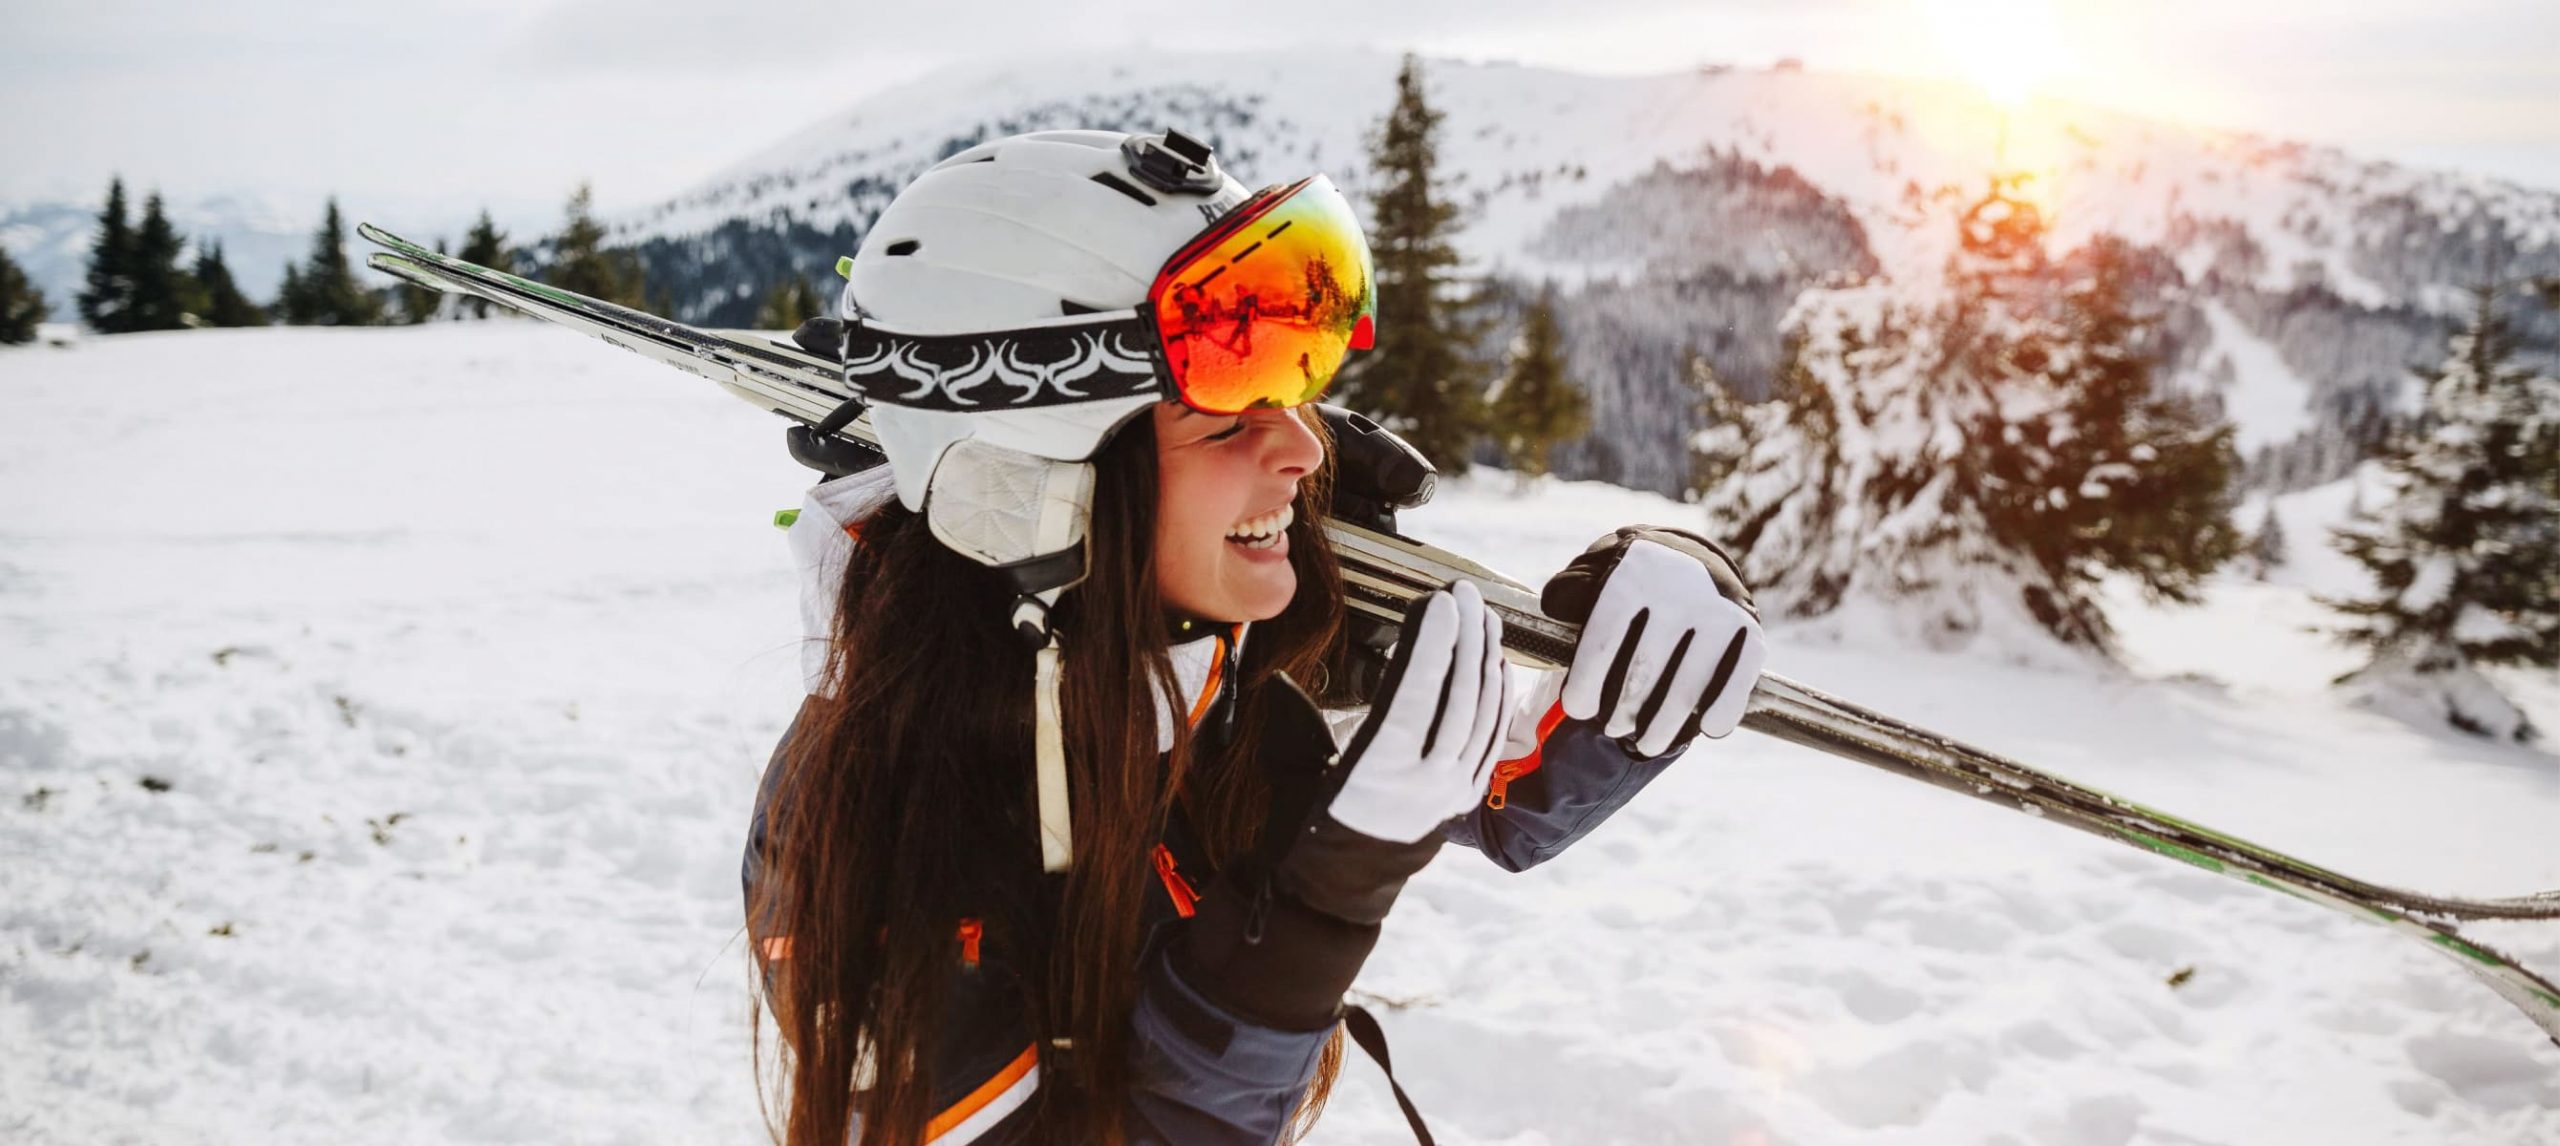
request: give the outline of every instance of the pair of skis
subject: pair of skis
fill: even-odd
[[[2388,927],[2449,957],[2560,1044],[2560,987],[2497,950],[2459,935],[2461,920],[2560,920],[2560,890],[2494,900],[2436,896],[2368,883],[2067,780],[1830,696],[1772,673],[1761,676],[1744,727],[2143,849]],[[373,268],[421,286],[480,299],[588,334],[713,382],[750,404],[810,425],[860,397],[845,385],[835,364],[791,345],[756,336],[696,328],[452,258],[365,223],[358,233],[388,250],[370,257]],[[1475,583],[1504,619],[1506,649],[1523,665],[1554,669],[1569,663],[1579,630],[1540,613],[1536,592],[1518,581],[1445,550],[1336,519],[1323,526],[1339,555],[1350,606],[1395,621],[1410,602],[1461,578]],[[866,413],[839,432],[875,445]]]

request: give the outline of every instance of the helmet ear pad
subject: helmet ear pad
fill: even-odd
[[[875,404],[868,409],[874,428],[894,475],[900,502],[912,511],[924,512],[952,478],[948,454],[963,441],[1028,458],[1077,463],[1091,458],[1113,434],[1135,417],[1146,415],[1159,400],[1151,396],[1022,410],[975,412],[932,411]],[[993,457],[972,450],[970,458]]]
[[[1095,480],[1093,464],[1042,458],[968,439],[949,448],[937,470],[926,516],[931,533],[946,547],[1011,576],[1017,594],[1028,597],[1072,587],[1085,577],[1085,545]]]

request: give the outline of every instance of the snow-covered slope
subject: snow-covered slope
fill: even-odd
[[[102,338],[75,350],[0,350],[0,885],[0,1138],[10,1142],[758,1142],[748,1070],[736,863],[755,778],[797,698],[795,594],[772,510],[796,503],[805,476],[782,455],[777,423],[688,378],[558,330],[492,323],[393,330],[220,331]],[[1869,770],[1747,735],[1705,747],[1574,852],[1523,876],[1450,853],[1409,891],[1359,989],[1386,1017],[1404,1079],[1446,1143],[2506,1144],[2560,1142],[2560,1051],[2441,959],[2372,927]],[[2342,655],[2310,636],[2305,581],[2333,591],[2350,572],[2309,559],[2349,492],[2325,487],[2281,502],[2298,563],[2270,583],[2223,582],[2198,611],[2116,610],[2135,670],[2107,676],[2038,671],[1775,634],[1780,672],[2352,872],[2425,887],[2496,893],[2560,885],[2560,757],[2423,732],[2339,705],[2324,688]],[[1409,516],[1414,531],[1536,576],[1625,520],[1686,520],[1686,507],[1607,486],[1551,483],[1522,498],[1492,474]],[[1391,1144],[1404,1132],[1372,1069],[1355,1061],[1316,1141]],[[2560,927],[2482,929],[2545,970],[2560,970]],[[2545,726],[2560,727],[2560,681],[2544,673],[2514,683]]]
[[[1695,413],[1678,356],[1695,346],[1747,397],[1764,393],[1780,348],[1775,320],[1798,290],[1831,274],[1883,272],[1903,291],[1929,291],[1953,241],[1948,198],[1979,196],[1993,171],[2025,172],[2064,249],[2102,230],[2162,250],[2181,281],[2162,285],[2173,377],[2221,396],[2251,449],[2275,448],[2266,477],[2296,482],[2333,476],[2375,406],[2391,401],[2408,365],[2440,358],[2442,323],[2463,289],[2489,277],[2560,273],[2560,192],[2365,160],[2331,149],[2183,127],[2081,106],[2039,102],[2009,115],[1968,87],[1861,75],[1730,69],[1610,78],[1515,65],[1432,62],[1432,101],[1444,113],[1442,166],[1470,211],[1461,244],[1478,268],[1519,284],[1563,283],[1574,372],[1595,397],[1595,437],[1559,455],[1564,471],[1669,492],[1680,489]],[[620,225],[691,319],[743,323],[775,275],[824,273],[898,188],[929,163],[982,138],[1043,127],[1182,128],[1210,139],[1249,184],[1323,169],[1354,190],[1365,181],[1363,137],[1391,103],[1396,58],[1380,53],[1294,51],[1247,54],[1120,52],[962,66],[863,100]],[[2523,315],[2530,353],[2560,364],[2560,315]]]

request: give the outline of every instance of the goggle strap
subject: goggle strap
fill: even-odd
[[[855,317],[844,324],[843,379],[870,400],[913,409],[973,412],[1042,408],[1116,398],[1169,394],[1169,381],[1159,372],[1153,326],[1140,311],[1119,310],[1001,331],[948,335],[911,334],[881,328]]]

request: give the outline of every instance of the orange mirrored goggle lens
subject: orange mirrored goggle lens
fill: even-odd
[[[1149,299],[1170,374],[1184,403],[1206,414],[1235,414],[1253,409],[1290,407],[1314,400],[1332,380],[1350,349],[1369,347],[1375,302],[1370,254],[1355,212],[1329,180],[1319,174],[1292,187],[1267,191],[1237,208],[1242,219],[1216,227],[1175,257],[1158,279]]]

